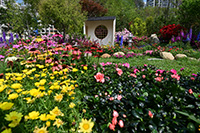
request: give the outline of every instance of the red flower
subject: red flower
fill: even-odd
[[[113,125],[116,125],[117,123],[117,117],[113,117],[112,122]]]
[[[149,111],[148,114],[150,117],[151,118],[153,118],[153,115],[151,111]]]
[[[193,93],[192,89],[189,89],[189,93],[192,94],[193,94]]]

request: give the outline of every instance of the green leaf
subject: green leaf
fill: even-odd
[[[194,121],[199,124],[200,124],[200,119],[197,119],[194,115],[190,115],[187,113],[180,111],[174,111],[176,112],[183,115],[188,116],[188,118]]]

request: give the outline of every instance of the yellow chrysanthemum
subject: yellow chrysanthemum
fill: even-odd
[[[47,121],[46,124],[47,127],[50,127],[51,123],[50,121]]]
[[[8,128],[6,129],[0,133],[12,133],[12,132],[11,128]]]
[[[69,106],[70,108],[74,108],[75,105],[72,101]]]
[[[50,110],[50,114],[57,116],[64,116],[64,114],[59,110],[57,106],[51,111]]]
[[[42,92],[37,89],[32,89],[29,91],[30,95],[35,97],[41,94],[41,93]]]
[[[77,72],[79,70],[77,68],[73,68],[72,71],[73,72]]]
[[[15,111],[10,112],[8,115],[7,113],[5,119],[8,121],[16,121],[20,122],[22,117],[23,117],[22,113],[19,113]]]
[[[56,120],[53,125],[54,127],[56,124],[57,128],[58,128],[65,123],[60,119],[56,119]]]
[[[37,126],[33,132],[34,133],[48,133],[47,128],[48,127],[45,127],[39,128]]]
[[[92,129],[94,125],[94,122],[91,122],[91,118],[90,120],[84,119],[83,118],[80,124],[79,122],[79,132],[88,133],[92,132]]]
[[[55,120],[56,116],[51,114],[47,114],[47,118],[51,120]]]
[[[49,120],[48,119],[46,114],[42,114],[39,116],[40,120],[45,121]]]
[[[11,85],[11,88],[16,89],[18,89],[22,87],[23,86],[19,83],[15,83]]]
[[[55,101],[60,102],[61,102],[63,98],[63,94],[56,94],[56,96],[54,96]]]
[[[18,81],[20,81],[24,78],[20,77],[14,78]]]
[[[17,93],[13,93],[9,95],[8,99],[11,100],[18,98],[19,95]]]
[[[0,104],[0,108],[3,110],[7,110],[11,109],[14,104],[14,103],[9,102],[5,102]]]
[[[30,119],[34,120],[39,118],[39,112],[37,111],[33,111],[28,114],[28,119]]]
[[[0,92],[1,92],[8,86],[4,85],[1,85],[0,88]]]
[[[39,84],[40,82],[40,86],[41,84],[42,86],[46,83],[46,79],[41,79],[43,80],[40,80]]]

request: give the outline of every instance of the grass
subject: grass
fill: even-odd
[[[151,65],[155,66],[160,69],[169,70],[173,69],[177,70],[180,75],[180,73],[185,76],[189,76],[193,73],[195,73],[200,72],[200,61],[187,59],[187,58],[175,60],[146,60],[149,58],[153,58],[155,57],[146,56],[142,56],[140,57],[136,57],[125,59],[107,58],[105,59],[101,58],[100,57],[99,62],[105,62],[122,63],[128,63],[132,66],[143,66],[144,64]],[[92,58],[92,60],[96,63],[98,63],[98,59],[96,58]],[[184,68],[184,70],[182,71],[179,70],[182,68]]]

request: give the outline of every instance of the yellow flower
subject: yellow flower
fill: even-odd
[[[45,127],[39,128],[37,126],[33,132],[34,133],[48,133],[47,128],[48,127]]]
[[[88,133],[92,132],[92,129],[94,125],[94,122],[91,122],[91,118],[89,121],[86,119],[82,119],[81,123],[79,123],[79,128],[80,128],[78,132]]]
[[[17,93],[13,93],[9,95],[8,99],[11,100],[18,98],[18,94]]]
[[[24,89],[17,89],[16,92],[19,93]]]
[[[56,119],[56,120],[53,125],[54,127],[56,124],[57,128],[58,128],[65,123],[60,119]]]
[[[46,79],[41,79],[43,80],[40,80],[39,84],[40,82],[40,85],[44,85],[46,83]]]
[[[41,90],[45,90],[45,87],[43,86],[39,86],[38,89]]]
[[[34,77],[30,77],[29,79],[34,80],[35,78]]]
[[[11,128],[6,128],[5,130],[0,133],[12,133],[12,132]]]
[[[41,77],[45,77],[46,75],[47,74],[43,73],[42,72]]]
[[[28,118],[34,120],[39,118],[39,112],[37,111],[32,111],[32,112],[28,114]]]
[[[77,72],[79,70],[75,68],[74,69],[73,67],[72,72]]]
[[[8,121],[16,121],[20,122],[22,117],[23,117],[22,113],[19,113],[15,111],[10,112],[8,115],[7,113],[5,119]]]
[[[86,109],[83,109],[83,113],[86,113]]]
[[[0,92],[1,92],[8,86],[2,85],[1,85],[0,88]]]
[[[69,106],[71,108],[73,108],[75,105],[72,101]]]
[[[24,78],[20,77],[17,77],[16,80],[18,81],[20,81]]]
[[[38,86],[37,87],[41,84],[38,82],[33,83],[36,85],[34,86]]]
[[[50,79],[54,79],[56,77],[52,76],[51,75]]]
[[[46,124],[47,127],[50,127],[51,123],[50,121],[47,121]]]
[[[83,69],[86,70],[88,69],[87,66],[84,66]]]
[[[56,96],[54,96],[55,101],[60,102],[61,102],[63,98],[63,94],[56,94]]]
[[[23,86],[19,83],[15,83],[11,85],[11,88],[16,89],[18,89],[22,87]]]
[[[55,120],[56,116],[51,114],[47,114],[47,118],[51,120]]]
[[[39,116],[40,120],[45,121],[49,120],[48,119],[46,114],[42,114]]]
[[[14,104],[14,103],[9,102],[5,102],[0,104],[0,108],[3,110],[7,110],[11,109]]]
[[[18,121],[12,121],[8,126],[13,128],[17,126],[19,123]]]
[[[76,93],[73,91],[71,91],[67,94],[70,96]]]
[[[68,72],[68,69],[66,68],[62,70],[65,72]]]
[[[50,110],[50,114],[57,116],[64,116],[64,114],[59,110],[57,106],[51,111]]]
[[[29,91],[30,95],[35,97],[39,95],[40,93],[41,95],[41,91],[40,91],[37,89],[32,89]]]
[[[35,74],[36,79],[37,78],[41,76],[39,74]]]

